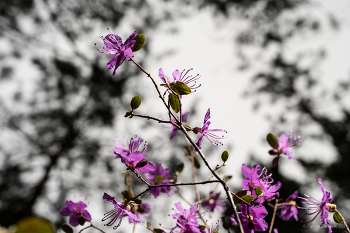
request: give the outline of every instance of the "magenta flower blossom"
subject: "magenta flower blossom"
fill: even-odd
[[[259,175],[258,172],[260,170],[260,166],[259,164],[255,164],[251,169],[248,167],[243,163],[242,166],[242,172],[244,176],[244,178],[242,182],[243,188],[243,190],[253,190],[259,186],[260,186],[259,178],[261,177],[262,173],[262,171]]]
[[[162,165],[159,163],[157,163],[156,166],[155,170],[145,174],[146,179],[148,180],[150,184],[155,185],[165,185],[173,183],[175,181],[172,179],[170,179],[170,173],[169,169],[163,169]],[[158,197],[160,193],[164,193],[169,194],[173,192],[174,191],[174,187],[170,187],[172,186],[168,187],[155,187],[150,190],[150,193],[154,195],[155,199],[156,198]],[[157,183],[156,178],[157,180],[161,179],[161,181],[158,181]]]
[[[107,28],[113,34],[109,34],[104,37],[100,37],[103,41],[106,47],[102,47],[95,44],[99,49],[96,49],[101,53],[110,54],[114,54],[113,58],[107,63],[107,71],[108,71],[114,67],[113,76],[117,74],[117,68],[123,63],[126,58],[132,58],[133,56],[132,50],[131,50],[134,45],[136,41],[135,39],[136,35],[140,32],[138,30],[131,34],[125,42],[123,45],[122,40],[122,38],[112,32],[111,29]]]
[[[212,215],[211,214],[216,210],[220,212],[224,212],[226,209],[225,204],[225,200],[218,200],[219,196],[220,196],[220,192],[213,195],[213,191],[211,191],[210,194],[211,197],[207,200],[202,202],[202,205],[209,210],[209,213],[210,219]]]
[[[63,216],[69,216],[69,223],[74,227],[75,227],[79,224],[78,219],[82,216],[84,220],[84,222],[87,221],[91,221],[91,217],[88,211],[84,209],[88,206],[84,203],[85,202],[80,201],[76,203],[71,201],[66,201],[65,204],[66,207],[62,208],[60,211],[60,215]]]
[[[218,233],[219,229],[219,219],[216,223],[216,225],[215,229],[213,223],[210,228],[210,225],[209,227],[206,221],[206,228],[208,233]]]
[[[148,156],[142,152],[146,151],[145,150],[147,146],[147,142],[145,142],[144,149],[143,147],[142,151],[137,151],[139,146],[143,141],[142,137],[137,140],[136,141],[136,136],[135,138],[131,138],[130,143],[128,148],[124,145],[119,145],[115,148],[113,149],[114,153],[116,156],[116,158],[120,158],[122,163],[123,163],[127,166],[127,170],[131,170],[139,173],[140,172],[147,172],[154,171],[155,168],[152,163],[153,162],[147,161],[146,165],[141,167],[137,167],[136,165],[145,158]]]
[[[171,124],[170,124],[172,129],[171,136],[170,134],[170,139],[174,139],[172,138],[176,137],[177,132],[179,129],[173,125]],[[182,116],[182,122],[186,122],[188,117],[189,112],[186,111]],[[175,122],[176,122],[174,118],[172,116],[172,120]]]
[[[323,197],[321,202],[320,202],[313,198],[305,194],[303,195],[307,197],[308,198],[297,197],[306,201],[301,203],[309,205],[312,207],[297,207],[300,209],[305,209],[309,210],[314,211],[314,212],[307,214],[308,213],[304,213],[302,214],[311,215],[316,214],[314,218],[310,221],[309,222],[305,222],[303,223],[308,223],[312,222],[321,212],[321,225],[323,225],[327,220],[329,231],[329,233],[332,233],[331,224],[329,219],[328,218],[328,211],[333,212],[335,211],[336,207],[335,205],[330,203],[332,200],[332,196],[329,191],[326,191],[323,185],[321,178],[319,178],[318,181],[320,186],[323,193]]]
[[[293,216],[296,221],[298,221],[298,211],[296,207],[296,203],[295,203],[294,199],[296,199],[298,195],[298,191],[296,191],[286,199],[286,203],[290,203],[292,205],[285,205],[277,207],[282,211],[279,213],[279,217],[285,221],[287,221]]]
[[[191,90],[191,91],[194,90],[193,92],[195,92],[198,87],[200,87],[200,85],[197,85],[196,80],[198,80],[200,77],[198,73],[196,76],[192,77],[192,75],[186,76],[192,69],[190,69],[185,72],[185,70],[183,70],[180,74],[180,72],[177,68],[172,74],[173,78],[169,77],[164,73],[162,68],[160,68],[159,71],[159,76],[161,80],[165,83],[166,83],[165,80],[166,78],[167,83],[170,84],[177,81],[185,83]],[[167,90],[170,92],[171,92],[171,90]],[[180,97],[181,98],[182,98],[181,94]]]
[[[278,139],[278,150],[274,149],[269,151],[270,156],[271,155],[274,155],[283,153],[287,155],[288,155],[289,159],[292,159],[297,162],[297,159],[292,156],[292,151],[291,151],[288,149],[295,146],[299,146],[301,143],[301,136],[299,135],[293,139],[292,138],[292,131],[293,133],[292,129],[290,132],[282,133],[280,137]]]
[[[219,131],[227,133],[227,131],[223,129],[210,129],[209,131],[209,126],[211,123],[212,122],[208,121],[210,118],[210,108],[208,108],[208,110],[204,118],[204,123],[202,128],[195,127],[192,131],[196,134],[200,132],[201,134],[201,136],[196,144],[200,149],[203,147],[201,147],[203,136],[207,138],[212,144],[222,146],[223,144],[217,140],[221,139],[225,139],[227,137],[223,136],[218,136],[210,132],[212,132]]]
[[[197,220],[198,205],[192,205],[189,210],[183,208],[180,202],[179,202],[175,204],[176,209],[180,212],[172,215],[172,218],[176,220],[177,224],[175,228],[172,229],[172,233],[175,229],[179,230],[179,232],[184,233],[206,233],[200,229]]]
[[[255,189],[259,186],[263,189],[262,190],[263,195],[256,200],[254,200],[258,203],[262,203],[265,201],[269,201],[275,197],[279,197],[279,193],[276,191],[281,188],[282,184],[278,182],[274,185],[272,185],[273,181],[272,177],[271,179],[272,174],[268,175],[267,174],[267,169],[264,167],[260,173],[259,175],[258,173],[260,169],[260,165],[259,164],[255,164],[252,169],[251,169],[244,164],[242,164],[242,170],[244,177],[243,181],[242,182],[243,190],[248,190],[248,194],[251,194],[256,197]]]
[[[239,217],[241,221],[243,229],[245,233],[253,233],[256,231],[263,231],[267,230],[268,226],[268,225],[263,218],[269,214],[264,206],[252,206],[248,207],[249,209],[249,214],[248,216],[247,205],[245,204],[241,204],[241,212],[238,212]],[[235,215],[232,215],[230,219],[231,219],[231,221],[234,226],[238,226],[237,219],[236,221]],[[253,228],[249,228],[249,227],[249,226]],[[248,223],[253,222],[250,224]]]
[[[104,221],[108,219],[112,219],[104,226],[110,226],[114,224],[119,217],[120,219],[118,225],[113,227],[114,230],[118,228],[120,225],[124,216],[127,215],[129,216],[129,222],[131,217],[134,223],[135,222],[139,223],[141,222],[137,216],[131,212],[130,213],[131,206],[127,203],[125,202],[121,203],[115,200],[115,198],[111,196],[106,193],[104,193],[103,198],[104,199],[113,203],[114,205],[114,209],[104,214],[104,218],[101,220]]]
[[[135,215],[136,215],[138,219],[142,219],[144,223],[149,216],[148,212],[149,213],[151,209],[151,208],[150,204],[144,202],[137,206],[134,206],[133,211]],[[130,223],[134,223],[134,219],[133,218],[129,216],[129,221]]]

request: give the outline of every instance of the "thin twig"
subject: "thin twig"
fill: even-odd
[[[129,191],[133,197],[134,195],[132,188],[132,171],[129,171],[129,178],[128,176],[129,182]]]
[[[216,171],[222,167],[226,165],[222,164],[220,167],[218,164],[214,170],[215,171]],[[210,180],[213,176],[213,174],[211,174],[210,178],[207,180]]]
[[[143,118],[145,118],[149,120],[151,119],[152,120],[158,121],[158,123],[163,123],[172,124],[177,127],[178,127],[174,122],[170,121],[161,120],[150,116],[145,116],[137,114],[136,114],[132,112],[132,113],[129,114],[132,116]]]
[[[273,228],[275,218],[277,210],[278,204],[278,199],[275,199],[275,203],[274,210],[270,226],[269,233],[271,233]]]
[[[136,226],[136,222],[134,222],[133,227],[133,233],[135,233]]]
[[[148,186],[150,187],[151,186],[153,185],[150,185],[147,181],[143,179],[143,177],[134,171],[133,171],[136,176],[143,182]]]
[[[342,220],[348,232],[350,233],[349,227],[348,226],[346,222],[346,220],[338,210],[336,208],[335,212],[338,213]]]

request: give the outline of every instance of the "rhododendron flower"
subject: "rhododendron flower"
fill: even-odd
[[[314,218],[310,221],[309,222],[305,222],[303,223],[308,223],[312,222],[321,212],[321,225],[323,225],[327,220],[329,231],[329,233],[331,233],[332,232],[330,220],[328,218],[328,211],[333,212],[335,212],[336,207],[335,205],[330,203],[332,200],[332,196],[329,191],[326,191],[323,185],[321,178],[319,178],[318,181],[320,186],[323,193],[323,197],[321,202],[305,194],[303,195],[307,197],[308,198],[297,197],[306,201],[301,203],[309,205],[312,207],[299,207],[297,208],[304,209],[314,211],[314,212],[307,214],[308,213],[304,213],[302,214],[311,215],[316,214]]]
[[[178,69],[173,72],[172,74],[173,78],[171,77],[169,77],[164,73],[162,68],[160,68],[159,71],[159,76],[161,80],[165,83],[165,78],[169,85],[172,83],[177,81],[185,83],[191,90],[191,91],[194,90],[193,92],[195,92],[195,88],[196,89],[201,86],[196,84],[196,79],[197,81],[200,77],[198,73],[196,76],[192,77],[192,75],[187,76],[187,74],[193,69],[190,69],[185,72],[185,70],[183,70],[180,74],[180,71]],[[172,91],[168,89],[169,93],[170,92]],[[178,95],[180,96],[181,99],[182,97],[182,95]]]
[[[172,133],[171,131],[170,139],[174,138],[175,137],[176,137],[177,132],[179,129],[173,125],[171,124],[170,124],[172,128]],[[182,116],[182,122],[186,122],[187,120],[187,119],[189,112],[185,112]],[[171,119],[172,117],[172,121],[176,122],[174,118],[172,116]]]
[[[152,162],[148,161],[144,161],[147,163],[145,165],[141,167],[137,167],[137,164],[145,158],[147,157],[147,155],[143,153],[147,147],[147,143],[145,143],[145,145],[142,151],[137,151],[139,146],[143,141],[142,137],[137,140],[136,141],[136,136],[135,138],[131,138],[130,143],[128,148],[124,145],[119,145],[115,148],[113,149],[114,153],[116,156],[116,158],[120,158],[122,163],[123,163],[127,166],[127,170],[131,170],[137,172],[147,172],[154,171],[155,167],[153,166]]]
[[[282,211],[279,213],[279,217],[285,221],[287,221],[293,216],[296,221],[298,221],[298,211],[296,207],[296,203],[295,203],[294,199],[296,199],[298,195],[298,191],[295,191],[294,193],[287,198],[285,202],[291,204],[289,205],[285,205],[277,207]]]
[[[115,198],[111,196],[106,193],[104,193],[103,198],[104,199],[113,203],[114,205],[114,209],[104,214],[104,218],[101,220],[104,221],[111,218],[110,222],[104,225],[106,226],[110,226],[114,224],[117,220],[118,218],[120,219],[118,225],[113,227],[114,230],[118,228],[120,225],[124,216],[127,215],[129,216],[129,220],[130,222],[130,217],[134,223],[135,222],[140,223],[141,222],[137,216],[130,211],[131,207],[128,203],[125,202],[121,203],[115,200]]]
[[[139,205],[135,206],[132,208],[132,212],[136,215],[138,219],[140,219],[144,221],[149,217],[149,215],[148,213],[150,212],[151,208],[150,204],[144,202]],[[129,221],[130,223],[134,223],[134,219],[133,218],[129,216]]]
[[[213,223],[210,228],[210,225],[209,227],[206,221],[206,228],[208,233],[218,233],[219,229],[219,219],[216,223],[216,225],[215,229]]]
[[[241,204],[241,212],[238,212],[239,217],[243,227],[244,233],[253,233],[256,231],[263,231],[267,230],[268,226],[268,225],[263,218],[269,214],[264,206],[250,206],[247,208],[247,204]],[[232,223],[234,226],[238,226],[237,219],[236,221],[235,215],[232,215],[230,219],[231,219]],[[248,213],[248,209],[249,207],[249,216]],[[253,228],[251,230],[249,226]]]
[[[222,146],[223,144],[217,140],[221,139],[225,139],[227,137],[223,136],[218,136],[210,132],[214,132],[219,131],[227,133],[227,131],[223,129],[210,129],[209,131],[209,126],[211,123],[212,122],[208,121],[210,118],[210,108],[208,108],[208,110],[204,118],[204,123],[202,128],[195,127],[193,130],[194,134],[201,133],[201,136],[196,144],[200,149],[203,147],[201,147],[203,136],[207,138],[212,144]]]
[[[175,219],[177,224],[175,228],[172,229],[172,233],[175,229],[179,230],[179,232],[184,233],[205,233],[205,231],[201,230],[197,221],[197,217],[198,207],[197,205],[192,205],[189,210],[183,208],[180,202],[179,202],[175,204],[176,209],[180,212],[172,215],[172,218]]]
[[[113,75],[116,75],[117,71],[117,68],[123,63],[126,58],[131,58],[133,57],[132,48],[136,42],[135,38],[136,36],[139,32],[138,30],[131,34],[125,42],[123,45],[122,40],[122,38],[112,32],[111,29],[108,28],[106,29],[110,30],[111,34],[109,34],[104,37],[100,37],[103,41],[106,47],[102,47],[95,44],[99,49],[96,49],[101,53],[110,54],[114,54],[113,58],[107,63],[107,71],[108,71],[114,67]]]
[[[209,210],[209,216],[211,217],[212,212],[214,212],[214,210],[221,211],[219,212],[224,212],[226,209],[225,204],[225,200],[218,200],[219,196],[220,196],[220,192],[215,194],[214,195],[212,190],[210,193],[210,197],[211,196],[208,200],[202,202],[202,205]]]
[[[79,217],[83,216],[84,221],[91,221],[91,217],[88,211],[84,209],[88,206],[84,203],[85,202],[80,201],[76,203],[71,201],[66,201],[65,204],[66,207],[65,207],[60,210],[60,215],[65,216],[69,216],[69,223],[74,227],[78,225],[79,224],[78,221]]]
[[[278,139],[278,149],[274,149],[269,151],[269,154],[274,155],[283,153],[287,155],[288,155],[289,159],[292,159],[297,162],[297,159],[292,156],[292,151],[291,151],[288,149],[295,146],[299,146],[301,143],[301,136],[299,135],[293,139],[292,138],[292,131],[293,133],[292,129],[290,132],[282,133],[280,137]]]
[[[255,190],[259,185],[262,189],[262,191],[263,195],[256,200],[254,200],[258,203],[263,203],[266,199],[266,201],[270,201],[272,198],[280,196],[278,195],[280,194],[276,191],[281,188],[282,184],[278,182],[274,185],[272,185],[273,181],[272,177],[271,179],[272,174],[268,175],[267,174],[267,169],[264,167],[260,173],[259,175],[258,173],[260,169],[260,165],[259,164],[255,164],[252,169],[251,169],[244,164],[242,164],[242,170],[244,177],[243,181],[242,182],[243,190],[248,190],[249,194],[256,196]]]
[[[170,176],[169,172],[170,173],[169,169],[163,169],[162,164],[158,163],[157,162],[155,170],[145,174],[146,179],[148,180],[150,184],[155,185],[165,185],[170,184],[174,182],[174,180],[169,178]],[[164,193],[169,194],[174,191],[174,187],[170,186],[168,187],[154,187],[149,191],[155,196],[153,197],[157,198],[161,192]]]

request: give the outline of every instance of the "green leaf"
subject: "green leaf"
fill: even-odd
[[[129,191],[125,190],[122,192],[122,195],[123,199],[131,199],[133,197],[131,193]]]
[[[257,197],[258,198],[262,195],[263,195],[262,189],[259,185],[255,190]]]
[[[72,227],[71,226],[67,224],[63,224],[61,227],[64,232],[67,233],[73,233],[74,232]]]
[[[184,83],[179,81],[175,81],[170,84],[170,86],[171,90],[175,92],[176,94],[181,95],[186,95],[191,94],[191,89]]]
[[[336,212],[333,214],[333,218],[336,223],[342,223],[343,221],[339,214]]]
[[[138,198],[134,198],[136,199],[132,199],[133,202],[139,205],[142,203],[142,200]]]
[[[240,198],[249,203],[253,201],[255,198],[254,196],[250,195],[245,195]]]
[[[278,148],[278,140],[276,136],[271,133],[268,134],[266,139],[270,146],[275,149],[277,150]]]
[[[130,103],[130,105],[132,109],[133,110],[138,108],[141,104],[141,98],[139,96],[135,96],[135,98],[134,96]]]
[[[172,92],[169,98],[170,98],[170,104],[173,110],[177,113],[180,111],[180,104],[179,97],[173,93]]]
[[[158,177],[157,175],[154,181],[156,184],[159,183],[164,180],[164,177],[162,175],[158,175]]]
[[[164,231],[163,230],[158,228],[154,228],[153,231],[157,233],[163,233]]]
[[[224,163],[228,160],[229,156],[229,153],[226,151],[224,151],[221,156],[221,158]]]
[[[204,231],[206,228],[206,226],[204,225],[200,225],[199,228]]]
[[[150,228],[151,227],[151,223],[149,222],[147,222],[147,228]]]
[[[138,168],[143,167],[147,165],[147,161],[143,161],[143,160],[139,162],[136,166],[136,168]]]
[[[142,34],[138,34],[135,38],[136,41],[132,49],[132,52],[135,52],[139,50],[144,46],[145,42],[145,36]]]
[[[177,165],[176,169],[176,173],[177,175],[182,172],[184,167],[184,163],[180,163],[182,164]]]
[[[248,190],[244,190],[237,192],[236,195],[233,196],[234,203],[237,204],[246,204],[235,196],[237,195],[239,197],[241,197],[245,195],[246,195],[247,191]]]
[[[232,177],[231,175],[227,175],[229,176],[225,176],[222,178],[226,181],[230,180]]]
[[[194,158],[194,163],[196,168],[199,169],[201,165],[200,166],[200,162],[195,156]]]

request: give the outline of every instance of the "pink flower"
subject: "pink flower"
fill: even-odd
[[[256,231],[266,231],[268,227],[268,225],[263,218],[269,214],[264,206],[250,206],[247,208],[247,204],[241,204],[241,212],[238,212],[242,225],[243,229],[245,233],[253,233]],[[235,215],[232,215],[231,218],[232,223],[234,226],[238,226],[237,219],[236,221]],[[249,212],[248,213],[248,208],[249,208]]]
[[[295,205],[296,205],[294,199],[297,198],[298,194],[298,191],[296,191],[286,199],[286,203],[294,204],[292,205],[286,205],[280,206],[277,208],[281,210],[280,214],[279,212],[279,217],[285,221],[287,221],[292,217],[294,217],[295,220],[298,221],[298,211]]]
[[[192,131],[196,134],[200,132],[200,137],[197,143],[196,144],[200,149],[202,148],[201,146],[203,137],[206,137],[212,144],[221,146],[224,145],[220,142],[218,140],[227,138],[224,136],[219,136],[212,133],[213,132],[219,132],[219,131],[227,133],[227,131],[223,129],[209,129],[209,124],[210,126],[211,122],[207,120],[211,119],[210,118],[210,108],[208,108],[208,110],[204,118],[204,123],[202,128],[195,127]]]
[[[74,227],[78,225],[79,224],[78,221],[79,217],[83,216],[84,222],[87,221],[91,221],[91,217],[88,211],[84,209],[88,206],[84,203],[85,202],[80,201],[76,203],[71,201],[66,201],[65,204],[66,207],[65,207],[60,210],[60,215],[65,216],[70,216],[69,219],[69,223]]]
[[[141,223],[139,222],[141,222],[137,216],[130,211],[131,207],[128,203],[125,202],[121,203],[115,200],[115,198],[111,196],[106,193],[104,193],[103,198],[104,199],[113,203],[114,205],[114,209],[104,214],[104,219],[103,217],[102,221],[109,219],[111,220],[104,226],[110,226],[114,224],[117,220],[118,218],[120,219],[118,225],[113,227],[114,230],[118,228],[120,225],[125,214],[129,216],[129,220],[130,222],[130,217],[133,222]]]
[[[220,196],[220,192],[213,195],[213,191],[211,191],[210,194],[211,197],[207,200],[202,202],[202,205],[209,210],[209,215],[211,218],[211,213],[215,211],[213,210],[216,210],[220,212],[224,212],[226,209],[225,204],[225,200],[218,200],[219,196]]]
[[[136,35],[140,32],[138,30],[131,34],[125,42],[123,45],[122,40],[122,38],[112,32],[111,29],[107,28],[113,34],[109,34],[104,37],[100,37],[103,41],[106,47],[102,47],[95,44],[100,49],[96,49],[101,53],[110,54],[114,54],[113,58],[107,63],[107,71],[108,71],[114,67],[113,75],[116,75],[117,71],[117,68],[123,63],[126,58],[132,58],[133,56],[132,50],[131,50],[134,45],[136,41],[135,39]]]
[[[160,163],[157,163],[156,166],[155,170],[145,174],[146,179],[153,185],[165,185],[170,184],[175,181],[172,179],[170,179],[170,173],[169,169],[164,169]],[[150,191],[150,193],[154,195],[155,199],[156,198],[158,197],[160,193],[164,193],[169,194],[173,192],[174,191],[174,187],[170,187],[172,186],[168,187],[153,187]],[[161,180],[157,182],[156,179],[160,179]]]
[[[282,133],[280,137],[278,139],[278,149],[274,149],[269,151],[270,156],[271,155],[275,155],[283,153],[287,155],[288,155],[289,159],[292,159],[297,162],[297,159],[292,156],[292,151],[291,151],[288,149],[295,146],[299,146],[301,143],[301,136],[299,135],[293,139],[292,138],[292,131],[293,133],[292,129],[290,132]]]
[[[314,218],[310,221],[309,222],[305,222],[303,223],[308,223],[312,222],[321,212],[321,225],[323,225],[327,220],[329,231],[329,233],[332,233],[331,224],[329,219],[328,218],[328,211],[333,212],[334,212],[336,206],[330,203],[332,200],[332,196],[329,191],[326,191],[323,185],[321,178],[319,178],[318,181],[320,186],[323,193],[323,197],[321,202],[305,194],[303,195],[307,197],[308,198],[297,197],[306,201],[301,203],[309,205],[312,207],[297,207],[300,209],[305,209],[309,210],[314,211],[314,212],[307,214],[308,213],[304,213],[302,214],[311,215],[316,214]]]

